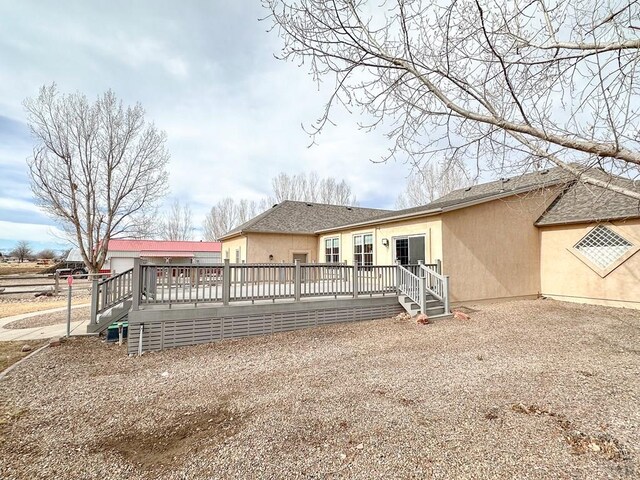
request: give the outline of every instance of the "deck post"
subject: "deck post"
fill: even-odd
[[[437,259],[436,262],[436,266],[437,264],[436,270],[438,274],[442,274],[442,263],[440,259]]]
[[[420,313],[426,314],[426,279],[422,276],[418,276],[419,295],[419,299]]]
[[[142,279],[140,273],[141,273],[140,258],[134,258],[134,264],[132,274],[132,310],[135,311],[139,310],[139,306],[142,287],[141,289]]]
[[[91,325],[95,325],[97,322],[98,305],[99,297],[99,289],[98,285],[99,281],[95,276],[92,280],[91,301],[91,319],[90,321]]]
[[[396,259],[395,263],[396,267],[395,271],[396,285],[396,293],[399,297],[400,293],[400,284],[401,280],[400,275],[400,270],[399,265],[400,267],[400,261]]]
[[[444,311],[445,315],[450,313],[450,308],[449,287],[449,277],[447,274],[445,277],[444,275],[443,288],[443,295]]]
[[[301,298],[301,269],[299,260],[296,259],[294,262],[295,264],[294,287],[294,298],[296,302],[299,302]]]
[[[224,261],[222,284],[222,295],[223,305],[229,305],[230,297],[231,278],[230,271],[230,260],[226,257]]]
[[[353,271],[353,298],[358,298],[359,290],[359,281],[358,279],[359,275],[359,271],[358,262],[354,260],[353,268],[352,273]]]

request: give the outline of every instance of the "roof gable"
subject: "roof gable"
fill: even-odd
[[[583,182],[575,181],[566,188],[551,204],[535,224],[541,226],[574,223],[596,222],[610,220],[616,220],[640,217],[640,200],[600,187],[587,184]],[[609,179],[615,183],[640,193],[640,186],[632,181],[621,177],[614,177]]]

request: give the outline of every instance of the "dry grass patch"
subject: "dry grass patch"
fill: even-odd
[[[50,313],[26,318],[7,323],[3,328],[10,329],[16,329],[42,327],[51,325],[64,324],[67,322],[67,310]],[[87,320],[90,316],[90,307],[85,307],[81,308],[76,308],[71,310],[71,322],[82,321]]]
[[[2,299],[0,296],[0,318],[4,318],[16,315],[31,313],[57,308],[65,307],[67,304],[67,298],[60,296],[53,299],[46,297],[41,297],[35,298],[32,294],[27,298],[8,298]],[[72,305],[76,305],[85,304],[90,302],[90,297],[85,294],[72,297]]]
[[[0,372],[4,371],[7,368],[31,353],[34,350],[40,347],[44,343],[35,341],[0,341]],[[31,351],[23,352],[22,349],[24,345],[28,345],[31,347]]]
[[[0,276],[5,275],[15,275],[29,273],[38,273],[47,268],[50,268],[52,264],[39,264],[36,262],[21,262],[23,263],[15,262],[0,262]]]

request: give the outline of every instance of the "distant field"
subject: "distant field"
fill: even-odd
[[[0,275],[12,275],[26,273],[37,273],[51,266],[52,264],[45,265],[34,262],[26,262],[21,263],[10,263],[0,262]]]

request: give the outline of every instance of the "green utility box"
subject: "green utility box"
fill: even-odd
[[[120,322],[110,325],[107,329],[106,338],[107,342],[117,342],[119,339],[119,328],[121,324],[123,333],[123,339],[127,339],[128,329],[128,322]]]

